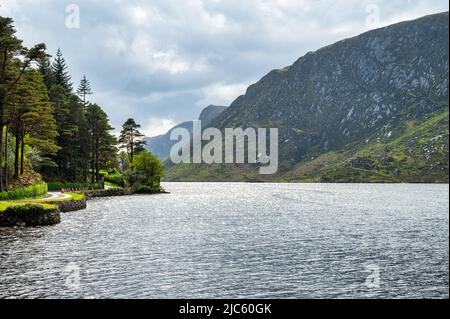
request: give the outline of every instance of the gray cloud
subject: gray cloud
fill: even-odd
[[[159,133],[172,124],[196,118],[203,106],[210,104],[229,104],[250,85],[272,69],[290,65],[305,53],[347,37],[356,35],[372,28],[429,14],[448,10],[448,3],[444,0],[363,1],[357,0],[192,0],[115,0],[109,1],[71,0],[81,8],[81,29],[67,29],[65,25],[67,3],[59,0],[1,0],[0,14],[14,17],[19,34],[28,46],[42,41],[47,43],[51,52],[61,46],[75,83],[85,74],[89,77],[96,94],[91,99],[101,104],[110,116],[114,126],[118,127],[127,117],[134,117],[143,124],[149,133]],[[373,4],[379,13],[379,19],[367,24],[368,18],[374,15]]]

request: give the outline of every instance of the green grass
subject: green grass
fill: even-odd
[[[118,188],[120,187],[116,184],[109,182],[106,181],[105,184],[106,186],[114,188]]]
[[[21,206],[29,204],[38,204],[49,208],[54,207],[51,203],[55,203],[67,201],[71,201],[76,200],[74,201],[82,200],[86,198],[84,194],[78,193],[65,193],[68,195],[72,196],[71,198],[55,199],[51,200],[44,198],[25,200],[0,201],[0,212],[1,212],[5,211],[8,207],[17,206]]]
[[[30,204],[35,204],[37,203],[45,208],[55,208],[55,206],[54,205],[41,203],[30,201],[3,201],[1,202],[0,203],[0,212],[2,212],[6,210],[7,208],[17,206],[24,206]]]
[[[63,199],[63,201],[66,200],[66,201],[69,200],[82,200],[86,198],[84,194],[78,193],[65,193],[72,196],[72,198],[70,199]]]
[[[66,195],[70,195],[72,197],[70,198],[52,199],[51,200],[44,198],[38,199],[31,202],[48,202],[46,203],[59,202],[70,201],[75,200],[75,201],[84,199],[86,198],[84,194],[79,193],[75,192],[67,192]]]
[[[119,187],[119,186],[124,184],[124,180],[123,175],[119,172],[115,170],[111,171],[106,171],[102,170],[104,171],[100,171],[100,173],[103,177],[104,178],[105,184],[111,187]]]
[[[48,192],[48,188],[46,183],[43,182],[38,184],[22,188],[15,189],[5,192],[0,193],[0,201],[16,200],[32,198],[37,198],[41,197],[46,196]]]

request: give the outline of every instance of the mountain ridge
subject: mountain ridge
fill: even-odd
[[[405,133],[403,129],[407,122],[419,125],[437,114],[448,111],[448,12],[445,12],[369,31],[358,36],[342,40],[301,57],[289,67],[271,71],[259,81],[248,88],[245,94],[237,98],[211,125],[223,129],[227,127],[276,127],[280,129],[280,173],[271,180],[288,175],[300,163],[307,162],[324,154],[342,149],[353,143],[360,143],[369,139],[368,143],[386,143]],[[197,180],[202,174],[197,167],[188,173],[186,168],[174,166],[168,173],[168,181],[180,178]],[[267,180],[254,174],[255,168],[248,166],[244,174],[238,164],[234,170],[241,171],[242,179]],[[229,176],[218,170],[216,174],[209,168],[203,168],[211,174],[228,181]],[[441,177],[448,180],[448,172]]]
[[[146,149],[154,154],[164,161],[169,157],[171,148],[177,141],[170,141],[170,135],[172,131],[178,128],[182,128],[186,129],[191,133],[193,129],[193,121],[187,121],[173,127],[165,134],[153,137],[147,137],[143,139],[147,144]],[[224,111],[228,108],[224,106],[210,105],[203,109],[198,119],[198,120],[202,121],[202,126],[207,126]]]

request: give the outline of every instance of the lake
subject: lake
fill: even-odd
[[[0,298],[301,298],[449,298],[449,185],[358,185],[199,183],[166,183],[165,188],[172,194],[107,198],[89,201],[87,210],[62,215],[61,225],[32,229],[0,229]]]

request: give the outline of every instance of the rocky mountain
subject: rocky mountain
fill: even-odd
[[[290,67],[272,71],[257,83],[249,87],[245,95],[239,97],[210,125],[223,129],[229,127],[275,127],[280,129],[280,171],[275,177],[260,176],[253,165],[196,165],[177,165],[168,172],[167,180],[286,180],[363,182],[368,181],[448,182],[448,94],[449,72],[449,17],[447,13],[437,14],[371,31],[356,37],[344,40],[303,56]]]
[[[224,106],[219,106],[211,105],[207,107],[200,113],[199,119],[202,123],[203,128],[204,127],[208,126],[217,118],[228,108]]]
[[[184,128],[192,132],[193,121],[189,121],[178,125],[171,129],[166,134],[154,137],[148,137],[144,139],[146,141],[148,150],[160,158],[160,159],[165,160],[169,157],[172,146],[177,142],[170,141],[170,136],[172,131],[177,128]],[[210,105],[203,110],[199,116],[199,120],[202,121],[202,126],[207,126],[223,112],[228,108],[224,106],[220,106]]]

